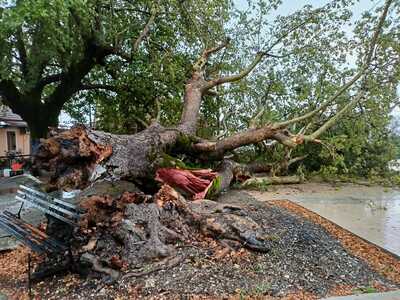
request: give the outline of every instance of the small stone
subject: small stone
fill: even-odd
[[[156,282],[154,278],[148,278],[145,282],[145,288],[154,288],[156,286]]]

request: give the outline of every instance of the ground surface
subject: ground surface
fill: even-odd
[[[137,272],[150,274],[127,278],[114,285],[104,285],[100,278],[81,279],[74,275],[54,278],[34,285],[33,293],[43,299],[134,299],[139,297],[148,298],[180,299],[185,296],[197,299],[243,298],[248,297],[295,299],[316,299],[330,295],[352,294],[356,292],[381,291],[400,288],[400,264],[397,260],[375,247],[368,247],[351,234],[336,227],[331,223],[301,208],[286,201],[263,203],[240,191],[231,191],[218,201],[229,203],[246,203],[250,208],[249,215],[267,228],[272,247],[269,253],[256,253],[241,249],[227,253],[215,241],[206,238],[201,243],[194,245],[179,245],[177,265],[151,273],[154,263]],[[21,248],[0,254],[0,289],[13,298],[20,299],[26,298],[26,249]],[[353,245],[362,245],[360,250]]]

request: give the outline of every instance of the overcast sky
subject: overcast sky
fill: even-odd
[[[283,0],[281,5],[278,9],[277,14],[282,15],[288,15],[303,7],[305,5],[311,5],[315,7],[319,7],[323,5],[332,1],[340,1],[338,0],[329,0],[331,1],[323,0]],[[358,0],[353,7],[353,18],[354,20],[358,19],[361,13],[368,10],[372,9],[384,3],[384,0]],[[246,6],[247,0],[235,0],[236,6],[245,8]]]

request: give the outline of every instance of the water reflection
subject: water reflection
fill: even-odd
[[[309,193],[303,192],[296,195],[290,195],[288,198],[300,203],[305,207],[336,223],[362,237],[400,256],[400,191],[386,189],[375,187],[353,187],[349,186],[337,190]]]

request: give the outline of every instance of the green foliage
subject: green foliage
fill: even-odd
[[[162,156],[162,162],[161,160],[158,164],[159,167],[169,168],[167,167],[174,168],[188,169],[188,168],[185,164],[185,163],[178,159],[169,155],[164,153]]]
[[[244,185],[242,185],[242,188],[251,190],[255,190],[263,192],[268,191],[268,190],[270,186],[270,182],[267,180],[264,179],[262,180],[247,182],[246,181]]]
[[[361,287],[354,290],[355,293],[358,294],[364,294],[373,293],[377,293],[378,291],[377,289],[371,286],[367,286],[365,287]]]
[[[221,189],[221,177],[219,176],[217,176],[213,181],[211,186],[207,192],[206,198],[209,199],[213,199]]]

